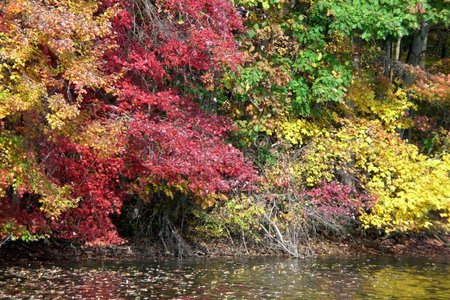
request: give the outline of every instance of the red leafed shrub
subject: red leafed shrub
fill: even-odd
[[[48,173],[51,174],[52,179],[61,185],[70,184],[73,188],[73,196],[82,199],[78,207],[65,212],[61,218],[53,222],[52,227],[59,237],[70,239],[77,238],[93,244],[106,244],[123,242],[118,236],[110,219],[110,214],[120,214],[125,190],[120,186],[119,175],[124,171],[124,163],[122,159],[113,157],[101,158],[92,149],[72,143],[64,138],[55,142],[47,144],[42,154],[47,158],[46,163]]]
[[[448,105],[450,97],[450,75],[441,73],[433,74],[428,73],[420,68],[407,67],[409,72],[417,78],[413,84],[410,89],[414,94],[418,98],[433,104],[436,105]]]
[[[340,224],[346,223],[348,219],[355,219],[359,210],[366,201],[363,195],[356,197],[352,194],[351,188],[335,181],[331,182],[324,182],[319,186],[312,189],[306,192],[306,196],[308,197],[310,205],[312,205],[317,212],[327,219],[337,220]]]
[[[50,228],[49,228],[45,214],[38,209],[35,205],[37,199],[33,199],[33,195],[26,193],[20,199],[16,199],[16,201],[10,201],[10,199],[4,198],[0,198],[0,223],[4,226],[3,230],[14,236],[20,236],[26,234],[25,239],[31,239],[28,235],[47,234],[51,232]]]
[[[124,4],[125,8],[113,23],[118,34],[117,41],[119,47],[107,55],[107,69],[122,72],[123,76],[116,86],[118,93],[118,112],[129,117],[125,160],[128,167],[126,173],[128,179],[140,183],[133,186],[143,190],[148,183],[172,186],[186,186],[190,192],[198,195],[226,192],[238,187],[249,187],[256,179],[256,175],[252,167],[245,162],[241,152],[224,142],[228,132],[234,130],[231,120],[226,118],[212,115],[201,111],[195,100],[179,94],[177,81],[189,86],[200,74],[219,70],[225,65],[232,66],[239,62],[241,57],[237,50],[232,31],[240,29],[241,23],[232,5],[227,1],[155,1],[139,0]],[[132,22],[138,10],[140,17],[137,23]],[[130,35],[130,28],[135,28]]]
[[[230,3],[222,1],[158,1],[154,4],[149,1],[131,1],[122,4],[122,9],[113,21],[118,46],[105,55],[105,71],[113,74],[122,73],[121,77],[114,85],[116,96],[114,106],[107,102],[90,102],[100,106],[98,118],[106,118],[113,113],[126,121],[122,147],[125,149],[120,157],[101,158],[91,149],[64,141],[48,146],[52,154],[45,163],[53,168],[52,175],[61,184],[71,183],[75,188],[75,196],[82,199],[78,207],[67,212],[53,228],[64,238],[78,238],[96,244],[121,242],[109,217],[112,214],[119,214],[125,195],[124,191],[133,191],[140,194],[149,185],[186,186],[186,192],[199,196],[214,193],[228,192],[239,187],[249,188],[256,179],[256,174],[251,165],[247,164],[239,151],[224,141],[229,131],[234,130],[231,120],[202,112],[193,99],[181,96],[172,83],[182,77],[187,85],[196,73],[218,70],[225,64],[234,65],[239,59],[232,32],[241,26]],[[126,178],[127,184],[118,185],[120,173]],[[144,15],[140,19],[133,16],[138,8]],[[135,31],[130,33],[132,27]],[[132,22],[138,20],[138,24]]]

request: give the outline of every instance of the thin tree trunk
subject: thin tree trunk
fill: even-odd
[[[400,61],[401,52],[401,48],[402,38],[403,37],[399,36],[393,46],[392,53],[392,65],[389,79],[390,79],[391,83],[393,81],[396,69]]]
[[[384,71],[384,76],[386,77],[390,77],[391,73],[392,55],[392,38],[388,37],[386,41],[386,50],[385,54]]]
[[[356,70],[359,70],[361,66],[361,61],[362,43],[363,41],[362,40],[359,32],[356,32],[354,38],[353,36],[352,42],[353,54],[352,52],[353,59],[353,63]]]
[[[395,44],[394,54],[393,57],[393,61],[396,63],[398,63],[400,59],[401,51],[401,45],[402,37],[398,37],[398,38]]]

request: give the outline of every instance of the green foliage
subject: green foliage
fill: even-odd
[[[412,0],[404,1],[399,0],[391,1],[368,0],[370,1],[318,1],[312,11],[313,18],[317,18],[323,21],[327,19],[331,20],[329,27],[330,34],[335,32],[350,36],[356,33],[361,33],[361,37],[365,40],[374,39],[382,39],[388,36],[397,37],[407,35],[410,31],[419,27],[419,19],[420,15],[415,10],[417,5],[423,1]]]
[[[314,17],[311,13],[317,4],[307,1],[296,3],[289,1],[236,1],[236,5],[249,10],[249,15],[246,21],[247,31],[240,37],[243,50],[247,58],[248,63],[223,77],[222,93],[231,96],[232,101],[223,101],[222,112],[232,115],[240,130],[240,140],[248,147],[263,136],[277,136],[284,134],[278,130],[277,125],[300,116],[307,117],[315,117],[321,114],[321,108],[343,102],[352,78],[352,68],[349,41],[345,35],[339,34],[328,35],[327,29],[331,21]]]
[[[11,219],[9,222],[7,221],[3,223],[1,228],[0,229],[1,234],[5,236],[7,236],[13,241],[17,240],[21,240],[27,242],[36,241],[40,239],[48,237],[48,235],[38,234],[33,233],[29,230],[23,225],[17,223],[15,220]]]
[[[222,205],[218,205],[209,213],[197,212],[197,216],[202,223],[195,227],[195,230],[208,237],[226,237],[230,238],[237,237],[246,236],[256,242],[260,240],[259,231],[260,233],[260,223],[263,217],[264,211],[264,206],[260,203],[256,203],[253,199],[243,195],[231,199]]]

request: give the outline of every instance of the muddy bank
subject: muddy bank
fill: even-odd
[[[35,261],[78,261],[101,260],[136,260],[154,258],[162,259],[177,256],[175,252],[167,251],[161,244],[140,241],[118,246],[98,247],[87,246],[82,244],[59,240],[45,240],[31,243],[17,242],[4,243],[0,248],[0,264],[8,264],[23,263]],[[383,256],[402,255],[423,256],[450,255],[450,240],[447,236],[444,241],[442,238],[405,238],[400,239],[358,240],[337,241],[323,240],[312,241],[310,245],[300,252],[305,256],[359,256],[368,255]],[[232,257],[247,256],[288,256],[284,252],[278,249],[268,248],[255,245],[236,245],[227,240],[210,240],[200,242],[193,246],[192,255],[197,256],[211,257],[226,256]]]

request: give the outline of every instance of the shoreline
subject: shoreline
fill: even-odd
[[[100,261],[125,261],[155,259],[172,259],[177,258],[174,254],[164,250],[163,246],[156,243],[144,241],[115,246],[95,247],[62,240],[44,240],[30,243],[20,242],[10,242],[0,246],[0,265],[10,265],[37,262],[77,262]],[[319,240],[313,241],[299,258],[336,256],[343,257],[380,256],[392,257],[399,256],[450,256],[449,237],[446,242],[436,238],[409,238],[377,240],[369,240],[365,239],[341,241]],[[227,240],[202,241],[195,245],[193,255],[184,258],[196,257],[198,258],[225,257],[235,258],[272,256],[285,257],[291,257],[280,250],[266,248],[256,245],[234,246]]]

